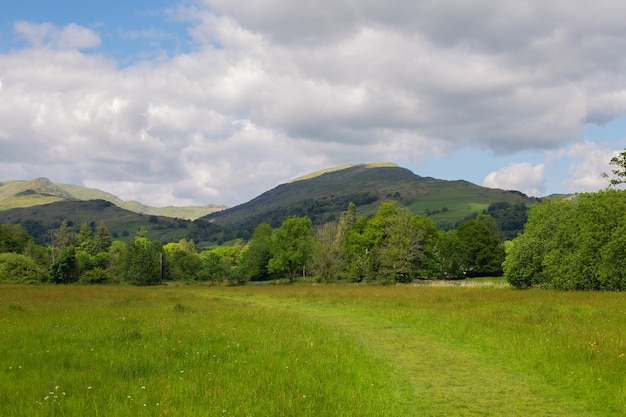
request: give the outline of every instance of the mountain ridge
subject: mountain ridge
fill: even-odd
[[[222,210],[228,207],[224,205],[210,204],[203,206],[177,206],[154,207],[132,200],[123,200],[112,194],[98,189],[75,185],[55,183],[44,177],[27,180],[12,180],[0,182],[0,211],[18,208],[24,208],[63,201],[79,201],[102,200],[110,202],[121,208],[140,214],[170,217],[194,220],[218,210]]]
[[[277,186],[245,203],[202,217],[231,230],[244,229],[250,234],[258,223],[265,222],[276,228],[288,216],[309,216],[315,225],[336,220],[352,201],[362,215],[372,215],[380,202],[394,200],[415,214],[426,214],[433,217],[442,228],[452,228],[459,221],[473,214],[485,210],[491,203],[500,202],[529,205],[539,200],[527,196],[519,191],[495,189],[480,186],[464,180],[451,181],[420,176],[405,168],[389,163],[376,164],[357,164],[319,171]]]

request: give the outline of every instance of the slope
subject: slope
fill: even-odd
[[[66,220],[76,233],[83,224],[88,224],[93,228],[102,222],[110,231],[115,240],[125,240],[133,238],[138,230],[142,227],[147,231],[147,237],[153,240],[159,240],[163,242],[176,241],[187,235],[190,221],[152,215],[144,215],[120,208],[105,200],[91,200],[87,201],[71,200],[66,200],[29,207],[21,207],[0,211],[0,223],[19,223],[34,237],[39,244],[48,244],[50,231],[58,228],[62,221]]]
[[[121,208],[140,214],[163,216],[193,220],[219,210],[226,208],[226,206],[211,204],[205,206],[163,207],[154,207],[135,201],[125,201],[114,195],[97,189],[68,184],[57,184],[44,177],[31,180],[17,180],[0,182],[0,211],[16,208],[24,208],[61,201],[80,200],[84,201],[95,200],[103,200],[108,201]]]
[[[326,170],[315,174],[311,174],[277,187],[262,194],[248,202],[223,211],[210,214],[204,218],[233,231],[251,233],[259,223],[264,222],[276,227],[289,216],[309,216],[315,225],[338,219],[341,212],[345,210],[350,202],[354,203],[361,214],[368,215],[373,214],[380,202],[394,200],[407,207],[415,214],[427,214],[432,216],[441,227],[453,227],[455,223],[474,213],[484,211],[491,203],[500,202],[529,205],[537,201],[519,192],[482,187],[462,180],[450,181],[418,176],[409,170],[393,164],[385,163],[372,165],[355,165]]]

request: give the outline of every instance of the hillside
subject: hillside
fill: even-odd
[[[361,214],[369,215],[374,213],[379,203],[383,201],[395,200],[416,214],[427,214],[433,217],[442,228],[449,228],[465,218],[486,209],[491,203],[502,202],[529,205],[538,200],[516,191],[508,191],[483,187],[462,180],[449,181],[416,175],[409,170],[393,164],[386,163],[371,165],[355,165],[326,170],[304,176],[268,191],[248,202],[223,211],[210,214],[205,218],[231,231],[245,231],[250,234],[259,223],[266,222],[276,228],[288,216],[309,216],[315,225],[338,219],[341,212],[345,210],[350,202],[354,203]]]
[[[66,220],[71,227],[77,232],[82,224],[87,224],[94,227],[103,222],[115,239],[124,240],[133,238],[138,230],[142,227],[147,231],[147,236],[152,240],[159,240],[165,242],[178,240],[188,234],[191,221],[152,215],[144,215],[120,208],[105,200],[91,200],[87,201],[71,200],[65,200],[36,206],[0,211],[0,223],[19,223],[41,244],[47,244],[50,230],[58,228],[62,221]]]
[[[153,207],[134,201],[125,201],[112,194],[97,189],[67,184],[56,184],[45,178],[36,178],[38,179],[20,181],[20,180],[0,182],[0,211],[17,208],[25,208],[62,201],[81,200],[79,201],[102,200],[110,202],[119,207],[140,214],[163,216],[193,220],[219,210],[223,210],[226,206],[212,204],[204,206],[169,207]]]

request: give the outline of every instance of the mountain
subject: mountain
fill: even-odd
[[[57,184],[44,177],[31,180],[19,181],[8,181],[0,182],[0,211],[16,208],[24,208],[63,201],[75,201],[104,200],[112,203],[121,208],[140,214],[163,216],[193,220],[219,210],[223,210],[226,206],[212,204],[204,206],[169,207],[153,207],[134,201],[125,201],[112,194],[96,189],[67,184]]]
[[[192,224],[190,220],[177,219],[161,216],[141,214],[117,207],[113,203],[103,200],[91,200],[87,201],[75,200],[62,200],[51,203],[27,207],[21,207],[0,211],[0,223],[19,223],[34,237],[37,243],[45,245],[49,243],[50,232],[58,228],[64,219],[76,233],[84,223],[95,229],[102,221],[110,231],[114,239],[123,240],[133,239],[138,230],[143,227],[146,231],[149,239],[165,242],[176,241],[188,235]]]
[[[265,222],[277,228],[288,216],[309,216],[315,225],[337,219],[352,201],[362,215],[372,215],[380,202],[394,200],[411,210],[415,214],[428,214],[443,228],[450,228],[463,219],[487,209],[490,204],[499,202],[528,205],[538,201],[520,192],[482,187],[463,180],[451,181],[419,176],[409,170],[392,163],[347,165],[313,173],[278,186],[243,204],[210,214],[204,218],[246,238],[260,222]]]

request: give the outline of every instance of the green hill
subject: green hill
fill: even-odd
[[[0,223],[19,223],[41,244],[48,244],[50,231],[58,228],[64,219],[77,232],[83,223],[95,227],[103,222],[115,239],[124,240],[133,238],[138,230],[142,227],[147,231],[147,236],[152,240],[159,240],[164,242],[175,241],[187,236],[191,221],[153,215],[144,215],[120,208],[105,200],[91,200],[87,201],[71,200],[66,200],[35,206],[0,211]]]
[[[226,206],[211,204],[205,206],[165,207],[152,207],[136,201],[125,201],[112,194],[97,189],[67,184],[57,184],[44,177],[31,180],[0,182],[0,211],[16,208],[24,208],[57,202],[78,200],[82,201],[97,200],[109,201],[119,207],[136,213],[150,215],[163,216],[193,220],[219,210],[223,210]]]
[[[390,163],[368,165],[355,165],[333,168],[304,176],[268,191],[248,202],[219,212],[212,213],[205,218],[235,233],[243,232],[243,237],[254,230],[259,223],[264,222],[276,227],[289,216],[309,216],[315,225],[338,219],[341,212],[345,210],[350,202],[354,203],[361,214],[368,215],[373,214],[380,202],[394,200],[407,207],[415,214],[427,214],[433,217],[441,228],[449,228],[465,218],[488,208],[491,203],[502,202],[529,205],[537,201],[517,191],[508,191],[483,187],[462,180],[450,181],[418,176],[409,170]]]

